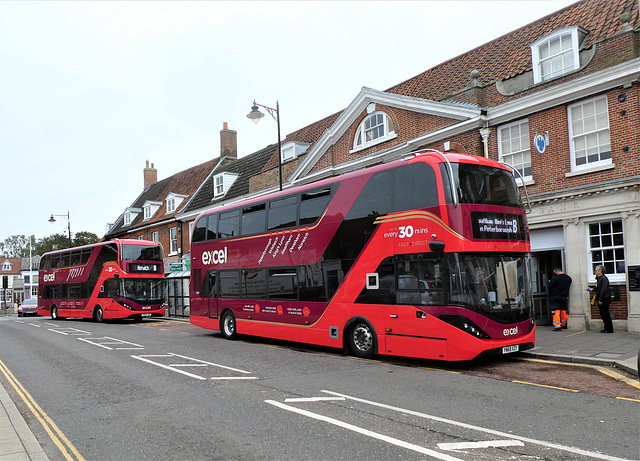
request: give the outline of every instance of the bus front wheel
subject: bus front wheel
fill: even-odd
[[[361,358],[371,358],[375,353],[375,334],[371,325],[366,320],[358,320],[350,327],[347,339],[351,350],[354,355]]]
[[[94,309],[93,316],[93,320],[98,323],[102,322],[103,320],[103,311],[101,307],[100,306],[96,306]]]
[[[51,309],[51,319],[53,320],[57,320],[59,319],[58,315],[58,311],[57,307],[53,306]]]
[[[220,329],[223,337],[229,340],[233,340],[237,337],[236,324],[236,320],[234,315],[231,311],[227,310],[223,314],[220,320]]]

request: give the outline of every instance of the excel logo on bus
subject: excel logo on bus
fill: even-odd
[[[202,261],[204,265],[212,265],[222,264],[227,262],[227,247],[224,247],[224,249],[207,251],[203,252],[202,257]]]

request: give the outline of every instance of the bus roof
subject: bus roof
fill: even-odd
[[[446,162],[445,157],[452,163],[472,163],[511,171],[506,165],[487,158],[474,155],[451,152],[445,153],[428,149],[430,150],[420,150],[406,154],[400,159],[385,163],[380,164],[309,183],[275,192],[269,193],[249,199],[243,200],[241,198],[237,201],[226,204],[222,204],[210,209],[204,211],[200,213],[194,222],[197,222],[202,216],[215,213],[222,211],[233,210],[241,207],[263,202],[318,188],[329,185],[348,179],[371,175],[379,171],[395,168],[404,163],[412,163],[415,161],[426,161],[432,165]]]

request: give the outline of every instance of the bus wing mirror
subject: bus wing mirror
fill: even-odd
[[[446,244],[442,241],[436,240],[433,240],[429,241],[429,247],[432,252],[440,252],[444,251],[445,245]]]

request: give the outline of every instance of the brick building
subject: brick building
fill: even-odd
[[[640,332],[640,295],[629,275],[640,263],[640,133],[638,1],[634,0],[583,0],[432,68],[383,92],[364,87],[344,110],[286,136],[285,143],[305,145],[304,153],[284,159],[285,188],[399,158],[405,153],[422,148],[458,151],[489,157],[513,165],[523,177],[518,180],[531,205],[529,221],[532,244],[536,313],[540,324],[549,320],[546,287],[554,267],[561,267],[574,278],[570,296],[570,328],[601,328],[598,312],[590,307],[586,286],[594,283],[594,266],[604,264],[615,293],[612,308],[615,328]],[[277,180],[277,157],[272,158],[263,172],[251,179],[251,190],[272,189]]]
[[[384,91],[364,87],[343,110],[287,135],[280,154],[273,145],[235,162],[215,167],[171,219],[182,222],[182,254],[187,244],[186,231],[199,211],[278,190],[278,154],[283,162],[284,188],[307,183],[396,159],[409,152],[424,148],[464,152],[510,163],[519,173],[522,193],[528,197],[536,314],[541,325],[549,320],[546,287],[554,267],[562,267],[574,280],[571,290],[569,328],[602,328],[598,313],[590,308],[586,286],[594,283],[593,267],[603,263],[615,292],[612,310],[616,330],[640,331],[640,294],[631,270],[640,265],[640,36],[637,0],[583,0],[445,62]],[[131,208],[143,210],[140,197]],[[162,193],[147,200],[161,202]]]

